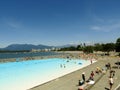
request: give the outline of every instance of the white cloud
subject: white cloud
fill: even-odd
[[[14,28],[19,28],[20,26],[21,25],[16,22],[8,22],[6,23],[9,27]]]
[[[111,18],[103,16],[101,16],[95,13],[92,9],[93,8],[90,8],[89,12],[88,16],[89,15],[91,19],[90,18],[92,25],[90,25],[90,29],[92,30],[99,31],[108,32],[118,30],[120,29],[120,20],[115,18]]]
[[[8,18],[4,17],[0,20],[2,21],[0,22],[2,25],[3,26],[6,28],[12,28],[12,30],[15,29],[21,28],[22,25],[21,22],[13,18]]]
[[[118,30],[120,29],[120,22],[114,23],[116,22],[112,23],[106,22],[107,23],[103,23],[99,25],[95,25],[91,26],[91,30],[99,31],[108,32]]]
[[[101,28],[98,26],[92,26],[91,29],[94,30],[99,31]]]
[[[21,24],[17,21],[8,21],[7,20],[6,25],[11,28],[16,28],[14,29],[19,28],[21,27]]]

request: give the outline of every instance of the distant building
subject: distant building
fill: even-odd
[[[50,48],[40,49],[32,49],[31,52],[39,52],[46,51],[44,52],[53,51],[57,51],[61,49],[59,48],[52,47],[54,48]]]

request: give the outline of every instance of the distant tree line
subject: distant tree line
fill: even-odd
[[[108,52],[105,54],[109,54],[110,51],[113,51],[120,52],[120,39],[119,37],[116,41],[116,43],[111,43],[101,44],[97,43],[93,45],[85,45],[85,42],[83,45],[79,45],[75,47],[76,46],[73,46],[62,48],[59,50],[64,51],[82,51],[86,53],[93,53],[93,51],[97,51]]]

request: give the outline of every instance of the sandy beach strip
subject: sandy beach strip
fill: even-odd
[[[18,58],[19,58],[20,61],[35,60],[40,59],[53,58],[68,58],[66,57],[77,59],[87,59],[89,56],[85,54],[82,53],[84,52],[78,51],[56,51],[54,52],[58,54],[54,55],[50,55],[42,56],[30,56],[24,57],[12,58],[6,58],[0,59],[0,63],[12,62],[16,62]]]

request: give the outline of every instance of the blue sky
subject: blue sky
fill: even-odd
[[[32,44],[39,45],[37,44],[51,45],[55,45],[53,46],[59,45],[72,44],[89,43],[115,42],[118,37],[119,39],[120,35],[120,0],[0,0],[0,47],[4,47],[10,44]]]

